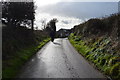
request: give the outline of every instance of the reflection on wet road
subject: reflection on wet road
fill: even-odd
[[[104,78],[104,76],[99,72],[92,67],[80,54],[78,54],[76,50],[72,47],[67,38],[57,38],[59,39],[55,39],[54,43],[50,41],[50,42],[45,45],[40,51],[38,51],[36,55],[34,55],[30,61],[26,63],[26,64],[21,71],[20,75],[18,76],[21,78]]]

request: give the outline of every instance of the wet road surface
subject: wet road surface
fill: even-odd
[[[19,78],[105,78],[101,73],[93,68],[93,66],[92,66],[77,52],[72,46],[67,38],[58,38],[57,40],[56,38],[53,44],[51,41],[46,44],[41,50],[37,52],[37,54],[33,56],[31,60],[26,63],[21,71],[20,76],[19,74]]]

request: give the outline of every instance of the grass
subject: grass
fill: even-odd
[[[106,51],[107,49],[106,47],[109,45],[110,41],[110,39],[108,38],[101,38],[97,40],[96,40],[92,43],[89,42],[88,44],[87,41],[84,40],[84,42],[80,36],[76,37],[78,36],[76,36],[72,33],[69,37],[69,39],[71,43],[76,49],[79,53],[83,55],[86,59],[93,63],[102,73],[103,71],[103,75],[104,74],[111,77],[113,80],[119,80],[120,78],[120,56],[116,55],[113,55]]]
[[[14,53],[16,54],[13,56],[11,56],[13,57],[7,60],[4,60],[3,62],[3,66],[4,66],[2,70],[2,77],[5,78],[14,78],[19,71],[20,69],[26,61],[27,61],[41,48],[51,39],[47,38],[49,39],[46,39],[40,42],[39,45],[32,45],[28,47],[22,49]]]

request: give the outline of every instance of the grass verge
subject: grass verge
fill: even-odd
[[[32,45],[23,49],[20,50],[16,52],[14,56],[11,56],[11,58],[7,60],[4,60],[3,63],[2,74],[2,78],[14,78],[19,71],[20,69],[26,61],[28,61],[31,57],[32,56],[40,49],[51,39],[47,38],[49,39],[46,39],[40,42],[39,45]]]
[[[80,36],[76,36],[73,34],[71,34],[69,38],[69,40],[74,47],[75,47],[77,51],[81,54],[88,60],[94,64],[96,68],[100,70],[104,74],[109,77],[110,77],[114,80],[119,80],[120,78],[120,56],[111,54],[110,53],[106,53],[105,50],[106,49],[108,48],[106,48],[109,44],[109,39],[100,39],[96,41],[91,44],[92,43],[88,43],[91,45],[87,45],[87,42],[83,41]]]

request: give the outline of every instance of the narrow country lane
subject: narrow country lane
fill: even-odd
[[[37,54],[33,56],[31,60],[25,64],[19,76],[21,78],[106,78],[103,75],[92,66],[77,52],[70,43],[68,39],[66,38],[59,38],[55,39],[54,43],[51,42],[51,41],[44,46],[41,50],[39,50]]]

